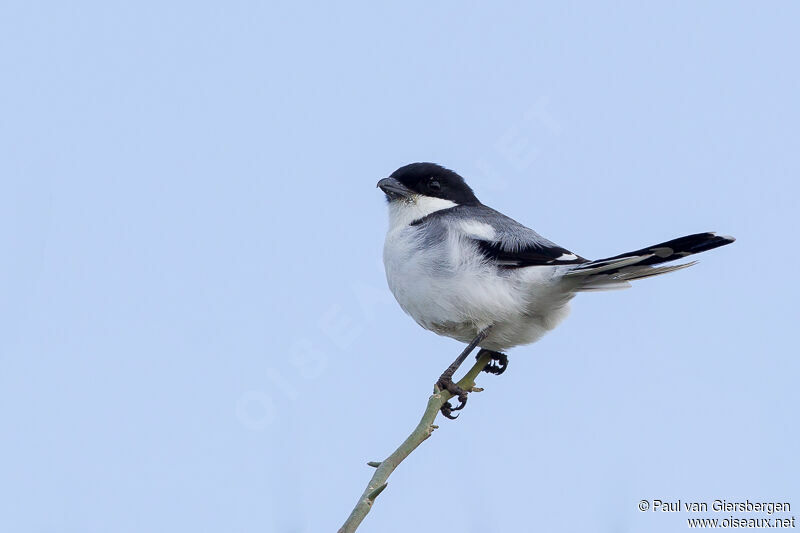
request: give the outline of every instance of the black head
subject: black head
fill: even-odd
[[[453,171],[433,163],[413,163],[396,169],[389,177],[379,181],[378,186],[386,193],[388,201],[417,194],[449,200],[460,205],[478,204],[479,202],[472,190],[466,183],[462,177]]]

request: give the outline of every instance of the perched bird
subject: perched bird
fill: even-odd
[[[385,241],[383,257],[389,287],[403,310],[425,329],[469,344],[440,378],[436,385],[451,392],[460,402],[457,408],[445,403],[441,412],[449,418],[466,404],[467,393],[453,382],[453,374],[476,346],[482,348],[477,357],[487,354],[492,358],[485,371],[500,375],[508,365],[505,350],[515,346],[533,343],[558,325],[568,314],[570,300],[579,292],[627,288],[631,281],[675,271],[695,264],[663,265],[668,262],[732,243],[734,238],[713,233],[701,233],[685,236],[638,250],[592,261],[555,244],[520,223],[481,203],[462,177],[453,171],[433,163],[412,163],[398,169],[376,185],[386,194],[389,212],[389,226]]]

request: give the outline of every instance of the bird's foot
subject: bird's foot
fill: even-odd
[[[507,355],[502,353],[485,349],[481,349],[476,356],[476,359],[480,359],[483,355],[488,355],[492,358],[482,371],[496,375],[502,374],[506,369],[508,365],[508,359]]]
[[[479,332],[477,336],[470,342],[456,359],[441,375],[435,386],[440,390],[445,390],[459,399],[459,406],[453,407],[448,401],[439,409],[445,417],[451,419],[457,418],[457,415],[452,415],[453,411],[459,411],[465,407],[467,400],[467,392],[460,387],[453,381],[453,377],[456,371],[478,344],[486,338],[492,326],[488,326]]]
[[[452,379],[452,377],[445,374],[443,374],[436,383],[436,386],[441,390],[446,390],[459,400],[459,405],[455,407],[452,406],[448,400],[440,409],[442,415],[449,419],[455,419],[459,416],[451,413],[463,409],[467,401],[467,392],[456,384]]]

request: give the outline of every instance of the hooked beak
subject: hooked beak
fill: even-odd
[[[379,188],[384,192],[389,200],[401,197],[407,198],[413,195],[414,193],[393,177],[388,177],[378,181],[377,186]]]

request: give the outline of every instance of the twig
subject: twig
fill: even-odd
[[[375,472],[348,518],[340,529],[338,533],[351,533],[355,531],[369,511],[376,498],[386,487],[389,476],[403,460],[438,428],[433,423],[441,408],[452,396],[449,392],[436,389],[434,394],[429,398],[425,411],[418,425],[399,447],[382,462],[370,461],[368,465],[376,468]],[[490,355],[483,355],[458,383],[458,386],[467,391],[477,391],[482,390],[475,387],[475,379],[480,372],[491,360]]]

